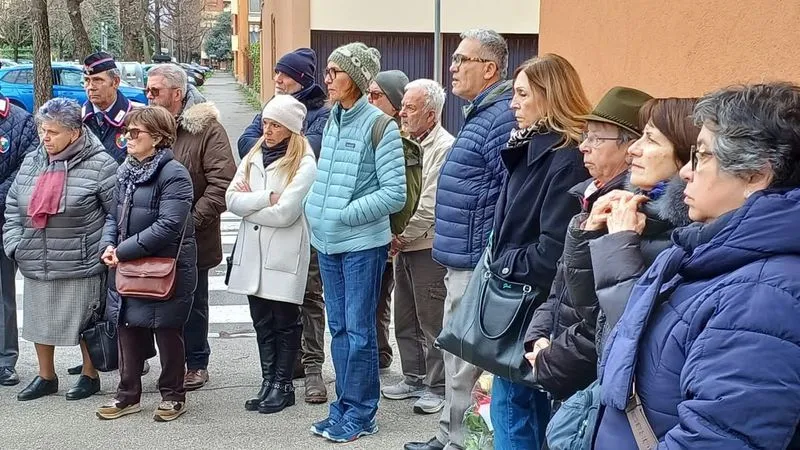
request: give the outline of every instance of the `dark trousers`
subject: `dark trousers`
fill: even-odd
[[[18,356],[18,332],[16,310],[16,302],[15,279],[17,268],[15,262],[7,257],[4,252],[0,249],[0,367],[9,367],[14,368],[17,362]]]
[[[210,353],[210,348],[208,340],[209,318],[209,270],[202,270],[198,268],[198,280],[190,313],[184,329],[184,337],[186,361],[187,370],[207,369]]]
[[[119,326],[118,331],[119,363],[120,381],[115,399],[125,404],[134,404],[139,403],[142,390],[141,380],[143,364],[146,359],[152,355],[154,337],[157,345],[162,368],[158,383],[159,390],[164,401],[185,401],[184,377],[185,373],[184,361],[185,361],[183,334],[182,329],[172,328],[161,328],[157,329]]]
[[[307,374],[320,374],[325,358],[324,348],[325,318],[325,305],[322,293],[322,283],[319,266],[317,251],[312,246],[304,302],[301,309],[302,327],[302,342],[301,361]]]
[[[430,249],[398,253],[395,262],[395,331],[403,372],[407,383],[411,385],[424,385],[432,392],[441,396],[445,396],[445,378],[444,361],[441,351],[434,346],[434,342],[440,333],[442,328],[446,290],[444,284],[445,268],[437,263],[432,258]]]
[[[284,302],[268,300],[254,296],[248,296],[249,304],[257,341],[262,370],[262,379],[283,384],[291,384],[294,365],[300,349],[302,330],[300,309],[299,305]]]
[[[379,361],[391,363],[393,356],[392,348],[389,341],[390,337],[391,311],[391,296],[395,286],[394,273],[394,265],[391,259],[386,264],[381,281],[381,285],[377,307],[376,321],[379,356]]]

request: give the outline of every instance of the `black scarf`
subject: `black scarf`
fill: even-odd
[[[266,144],[262,144],[262,151],[263,165],[265,169],[271,164],[285,156],[288,148],[289,138],[288,138],[273,147],[267,147]]]

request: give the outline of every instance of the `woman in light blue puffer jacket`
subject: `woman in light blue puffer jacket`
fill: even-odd
[[[375,325],[377,301],[391,237],[389,215],[403,209],[406,197],[405,166],[401,137],[395,122],[381,120],[382,111],[369,104],[365,96],[368,86],[380,69],[380,52],[361,43],[351,43],[333,50],[324,73],[330,98],[334,103],[323,137],[316,180],[306,200],[305,212],[311,229],[311,243],[318,252],[329,326],[332,337],[331,352],[335,370],[337,400],[331,403],[328,417],[314,424],[311,431],[335,442],[346,442],[377,432],[375,418],[379,397],[379,377],[377,335]],[[383,127],[382,138],[375,149],[372,143],[373,127]]]

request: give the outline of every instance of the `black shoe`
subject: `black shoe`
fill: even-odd
[[[13,386],[19,383],[19,378],[14,368],[12,367],[0,367],[0,385],[5,386]]]
[[[446,444],[443,444],[435,437],[426,442],[409,442],[404,445],[404,450],[443,450]]]
[[[379,369],[384,370],[390,368],[390,367],[392,363],[393,359],[392,355],[386,354],[380,354],[379,357]]]
[[[79,378],[77,383],[70,389],[66,392],[66,400],[81,400],[89,397],[100,391],[100,382],[99,378],[92,378],[82,374]]]
[[[279,383],[277,382],[272,384],[272,387],[267,396],[258,406],[258,412],[264,414],[270,414],[279,412],[286,408],[295,404],[295,395],[292,383]]]
[[[67,373],[70,375],[78,375],[82,373],[83,369],[83,366],[84,365],[80,364],[78,365],[67,369]]]
[[[28,386],[19,393],[17,397],[18,401],[25,401],[37,399],[47,395],[55,394],[58,390],[58,379],[57,377],[52,380],[47,380],[37,375]]]
[[[262,385],[255,397],[250,399],[245,402],[245,409],[248,411],[257,411],[260,403],[265,400],[270,391],[272,387],[272,383],[271,380],[263,380]]]

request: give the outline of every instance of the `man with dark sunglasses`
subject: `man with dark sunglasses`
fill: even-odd
[[[121,164],[127,155],[126,139],[124,134],[121,130],[125,116],[132,108],[145,106],[139,103],[133,102],[126,98],[118,89],[121,81],[120,72],[112,55],[105,52],[96,52],[86,57],[84,61],[84,88],[87,96],[87,100],[82,107],[83,122],[98,138],[102,143],[108,154]]]

